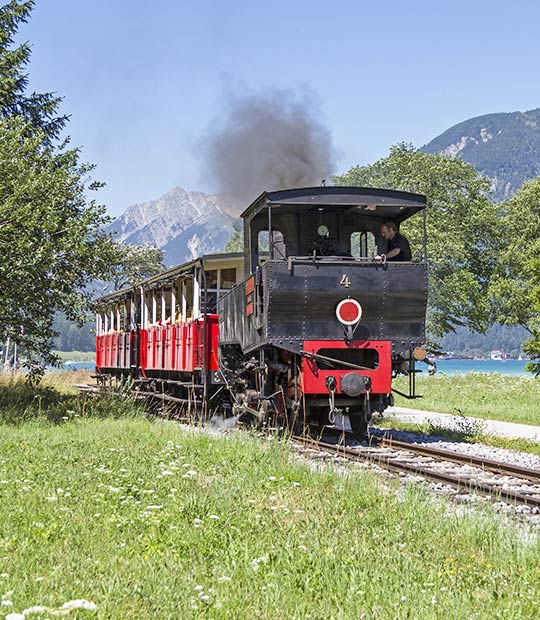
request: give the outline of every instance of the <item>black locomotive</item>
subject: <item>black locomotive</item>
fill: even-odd
[[[409,374],[409,396],[414,396],[415,361],[425,359],[425,317],[427,298],[427,270],[425,244],[425,196],[379,189],[332,186],[265,192],[243,212],[245,254],[207,255],[168,271],[134,287],[102,298],[97,320],[97,369],[100,376],[133,376],[140,388],[157,390],[196,408],[255,418],[262,423],[274,419],[295,427],[312,421],[332,425],[337,414],[349,418],[354,433],[364,434],[372,411],[382,411],[392,403],[392,379],[399,373]],[[382,241],[381,225],[391,221],[398,227],[411,216],[424,217],[423,239],[408,261],[375,260]]]

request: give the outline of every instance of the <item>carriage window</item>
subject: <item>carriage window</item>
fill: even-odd
[[[372,232],[366,231],[356,231],[351,234],[350,241],[351,255],[356,258],[372,258],[377,252],[375,238]]]
[[[206,283],[207,290],[208,289],[216,289],[217,287],[218,278],[218,274],[217,270],[208,270],[210,271],[205,271]]]
[[[220,269],[220,289],[229,289],[233,287],[236,283],[236,268],[231,268],[227,269]]]

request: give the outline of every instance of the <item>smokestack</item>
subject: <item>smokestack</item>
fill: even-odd
[[[299,96],[291,91],[273,91],[258,95],[249,95],[243,98],[229,98],[224,105],[223,115],[215,124],[216,128],[208,136],[204,147],[207,171],[211,178],[218,186],[218,191],[228,194],[244,208],[262,192],[293,187],[319,185],[322,178],[329,177],[334,171],[334,151],[329,130],[322,124],[315,96],[310,91]]]

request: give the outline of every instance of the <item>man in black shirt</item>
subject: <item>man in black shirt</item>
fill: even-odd
[[[411,252],[408,240],[398,232],[397,225],[392,221],[385,221],[381,227],[381,235],[384,241],[379,255],[375,256],[375,260],[398,261],[411,261]]]

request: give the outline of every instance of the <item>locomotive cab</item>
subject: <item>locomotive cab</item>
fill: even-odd
[[[358,434],[364,433],[372,411],[383,411],[392,401],[392,380],[400,371],[409,375],[409,396],[414,397],[415,356],[422,357],[420,346],[425,343],[425,317],[427,298],[427,273],[425,243],[425,196],[386,190],[335,186],[285,190],[263,194],[243,212],[246,269],[247,279],[223,298],[219,305],[220,326],[219,339],[222,357],[227,358],[234,351],[246,387],[245,367],[248,360],[257,360],[258,376],[254,377],[242,401],[253,410],[262,406],[275,414],[332,424],[338,413],[349,417],[352,428]],[[390,262],[375,259],[385,242],[380,233],[384,222],[393,222],[398,230],[405,229],[413,250],[411,260]]]

